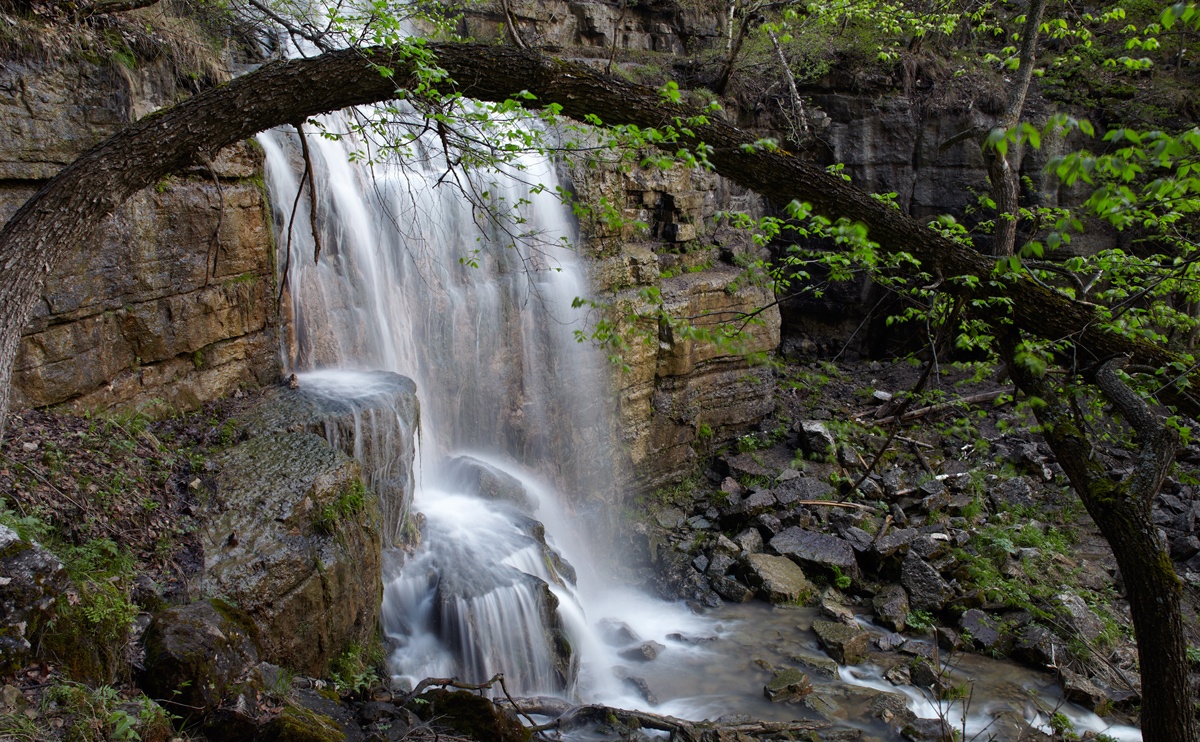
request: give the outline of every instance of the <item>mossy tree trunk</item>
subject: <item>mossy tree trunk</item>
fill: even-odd
[[[1091,517],[1111,547],[1122,576],[1135,630],[1142,684],[1141,726],[1145,742],[1195,742],[1198,732],[1186,654],[1186,641],[1181,608],[1183,587],[1151,516],[1152,504],[1173,463],[1180,443],[1178,437],[1116,373],[1114,360],[1104,361],[1090,373],[1091,381],[1134,432],[1140,449],[1133,472],[1123,479],[1115,478],[1103,465],[1085,431],[1086,425],[1063,399],[1064,393],[1014,359],[1015,332],[1002,339],[1002,352],[1011,375],[1019,389],[1035,400],[1033,407],[1044,436]]]

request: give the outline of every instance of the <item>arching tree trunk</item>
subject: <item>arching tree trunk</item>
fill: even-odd
[[[1122,574],[1135,631],[1142,684],[1141,726],[1146,742],[1194,742],[1200,733],[1195,720],[1181,607],[1183,587],[1151,517],[1152,504],[1172,464],[1179,445],[1178,436],[1150,411],[1145,402],[1116,376],[1113,360],[1102,363],[1094,373],[1094,384],[1135,431],[1141,449],[1134,472],[1124,481],[1111,476],[1094,454],[1094,447],[1055,388],[1014,361],[1014,332],[1002,340],[1002,352],[1011,376],[1022,391],[1041,402],[1033,407],[1047,441],[1079,497],[1111,547]]]
[[[945,281],[942,290],[972,299],[1000,296],[1011,302],[1014,318],[1021,327],[1045,337],[1074,339],[1084,355],[1098,358],[1127,354],[1137,364],[1160,367],[1179,360],[1165,347],[1107,332],[1091,304],[1074,301],[1024,277],[1006,278],[1006,283],[990,280],[995,261],[943,237],[823,169],[784,152],[773,152],[755,146],[756,138],[718,120],[698,123],[705,114],[694,108],[664,102],[656,91],[529,50],[474,44],[427,44],[462,94],[484,100],[505,100],[523,89],[537,97],[526,106],[560,105],[564,114],[580,120],[591,113],[609,124],[635,124],[641,127],[675,126],[680,117],[693,119],[687,144],[710,146],[709,160],[720,174],[783,205],[795,199],[810,202],[817,212],[864,223],[885,254],[905,253],[920,261],[922,270]],[[259,131],[329,111],[394,98],[397,90],[415,83],[410,53],[392,48],[338,50],[313,58],[273,63],[136,122],[84,154],[38,191],[0,230],[0,431],[9,401],[11,373],[21,331],[53,265],[134,192]],[[1162,393],[1188,415],[1200,419],[1200,403],[1172,385]],[[971,285],[947,279],[967,275],[985,279]],[[1189,375],[1192,388],[1200,388],[1200,372]],[[393,77],[384,77],[374,64],[393,70]]]

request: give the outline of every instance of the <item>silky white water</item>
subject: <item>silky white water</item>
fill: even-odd
[[[784,720],[807,712],[763,701],[761,657],[786,662],[788,641],[812,643],[811,633],[794,628],[802,612],[773,611],[765,606],[732,607],[706,617],[606,582],[606,555],[596,551],[596,525],[580,514],[619,505],[622,474],[614,462],[608,372],[595,349],[574,339],[586,320],[572,300],[587,293],[586,275],[572,252],[561,247],[576,237],[569,213],[551,194],[558,178],[549,159],[523,157],[510,173],[484,171],[458,181],[481,198],[474,204],[454,188],[438,141],[418,140],[408,160],[367,167],[351,162],[361,143],[350,132],[350,113],[322,117],[323,128],[342,138],[307,135],[316,182],[317,214],[311,214],[307,192],[297,198],[303,167],[295,129],[280,129],[261,135],[286,291],[281,294],[291,333],[281,344],[286,368],[299,372],[302,387],[379,409],[368,371],[387,370],[415,379],[420,403],[419,436],[412,410],[356,416],[354,450],[383,451],[392,440],[418,440],[416,451],[364,461],[369,476],[395,483],[384,502],[386,537],[393,542],[404,531],[406,514],[423,514],[423,543],[413,554],[392,550],[385,557],[383,622],[392,650],[391,669],[400,678],[452,677],[479,683],[502,671],[511,693],[525,695],[551,694],[627,707],[650,708],[646,699],[612,671],[632,664],[599,639],[594,627],[600,618],[618,618],[642,638],[666,647],[655,662],[631,667],[661,697],[656,712],[703,719],[737,712]],[[487,497],[446,465],[464,452],[501,479],[512,479],[529,498],[527,505]],[[897,690],[868,667],[816,682],[847,693],[854,687]],[[524,202],[525,224],[499,224],[478,211],[479,200],[496,205]],[[909,705],[923,716],[937,715],[938,706],[912,691]],[[1005,664],[1015,681],[1045,692],[1026,672]],[[1071,709],[1082,728],[1102,728],[1103,723]],[[321,236],[320,260],[314,261],[313,223]],[[854,719],[870,733],[883,734],[879,725]],[[1124,740],[1137,738],[1136,730],[1110,730]],[[1033,706],[1022,711],[1034,723],[1044,723]],[[969,721],[973,730],[987,723],[982,717]],[[530,182],[550,187],[533,193]]]

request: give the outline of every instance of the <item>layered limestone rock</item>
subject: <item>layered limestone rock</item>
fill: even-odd
[[[211,164],[166,180],[138,194],[101,225],[97,233],[52,271],[25,332],[12,377],[16,406],[42,406],[68,402],[78,409],[139,406],[151,399],[185,409],[245,386],[256,386],[277,375],[272,238],[261,181],[261,155],[248,142],[221,153]],[[177,94],[173,72],[166,63],[141,63],[135,71],[77,59],[39,62],[5,61],[0,75],[0,115],[0,221],[6,220],[41,184],[85,150],[129,122],[173,101]]]

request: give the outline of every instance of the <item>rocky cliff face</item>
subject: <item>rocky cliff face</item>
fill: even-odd
[[[277,375],[272,237],[260,178],[260,158],[249,143],[222,153],[212,167],[181,174],[137,195],[102,225],[96,236],[48,275],[45,291],[26,330],[14,372],[15,406],[42,406],[65,403],[79,409],[139,406],[151,400],[186,409],[244,386],[260,384]],[[42,183],[83,151],[130,121],[175,100],[175,81],[165,64],[141,63],[136,70],[83,60],[30,62],[7,60],[0,68],[0,219],[7,219]]]

